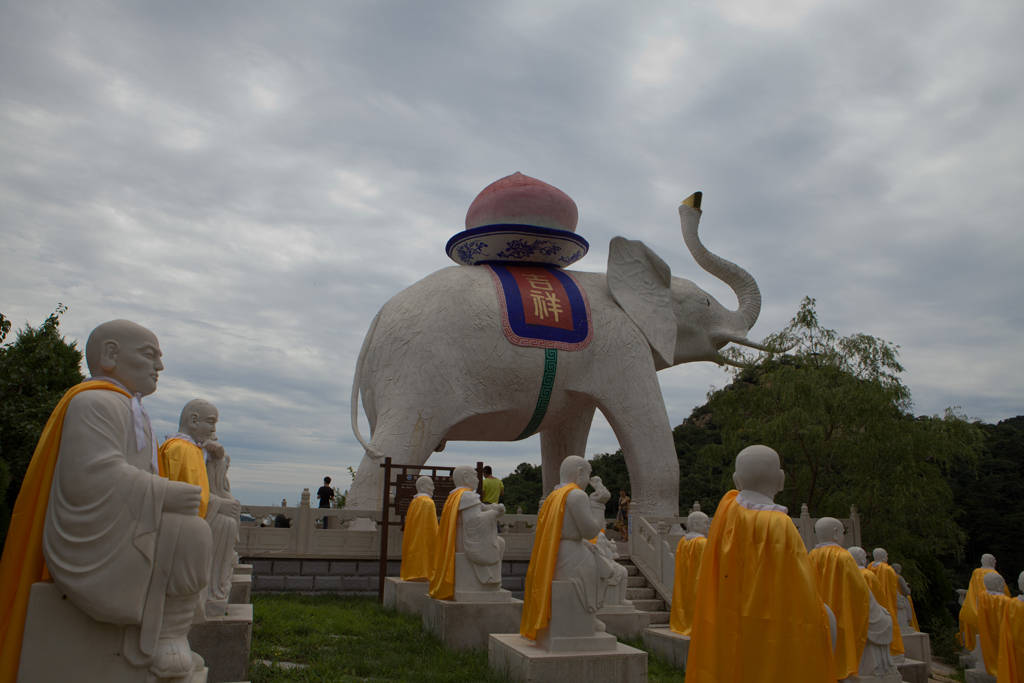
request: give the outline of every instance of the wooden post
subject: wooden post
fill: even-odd
[[[380,533],[380,548],[378,594],[378,601],[382,604],[388,558],[389,520],[390,496],[390,479],[392,459],[389,455],[381,466],[384,470],[384,479],[382,499],[382,527]]]

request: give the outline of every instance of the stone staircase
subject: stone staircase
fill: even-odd
[[[669,624],[669,609],[665,602],[658,596],[654,588],[649,585],[646,579],[640,574],[639,570],[628,557],[619,557],[618,562],[626,567],[628,573],[627,584],[627,599],[633,602],[636,609],[647,612],[651,614],[650,625]]]

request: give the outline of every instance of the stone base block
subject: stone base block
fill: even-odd
[[[897,664],[897,668],[903,681],[907,683],[928,683],[930,672],[930,667],[923,661],[913,659],[909,657],[905,657],[904,661]]]
[[[483,649],[488,647],[488,636],[492,633],[517,633],[520,624],[523,602],[514,598],[504,603],[462,603],[453,601],[439,600],[428,597],[423,602],[422,623],[424,629],[440,638],[446,647],[456,650]]]
[[[251,643],[253,616],[253,605],[228,604],[228,615],[208,618],[204,623],[193,625],[188,636],[191,648],[203,657],[210,672],[210,680],[215,682],[224,681],[241,681],[247,678]]]
[[[840,683],[904,683],[899,673],[893,672],[884,676],[851,676],[841,680]]]
[[[987,673],[987,671],[983,668],[973,668],[965,670],[965,679],[966,683],[996,683],[996,678]]]
[[[674,666],[685,671],[687,662],[690,637],[672,631],[668,626],[663,627],[650,627],[643,630],[642,639],[645,645],[654,653]]]
[[[386,577],[383,595],[383,607],[407,614],[421,615],[425,601],[428,597],[429,582],[423,581],[406,581],[393,577]]]
[[[232,604],[245,604],[251,602],[252,579],[252,575],[233,575],[232,582],[229,594],[228,602]]]
[[[43,681],[103,681],[107,683],[148,683],[151,679],[147,669],[134,667],[126,660],[123,649],[125,627],[95,621],[72,604],[53,583],[39,582],[32,585],[27,612],[17,682],[22,683],[35,683]],[[204,668],[193,673],[189,683],[206,683],[208,670]]]
[[[930,668],[931,662],[930,637],[926,633],[914,631],[910,633],[903,633],[902,637],[904,644],[906,657],[925,662]]]
[[[533,683],[579,681],[590,683],[628,683],[647,680],[647,653],[620,643],[615,649],[601,652],[549,652],[516,633],[491,634],[488,643],[488,659],[490,668],[512,681]]]
[[[635,608],[631,610],[615,611],[600,610],[596,615],[599,620],[605,624],[607,632],[621,639],[632,639],[640,637],[643,632],[650,624],[651,613],[637,610]]]
[[[233,568],[233,574],[238,575],[252,576],[253,572],[253,564],[235,564]]]

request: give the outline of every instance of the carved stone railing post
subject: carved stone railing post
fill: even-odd
[[[314,525],[312,511],[310,507],[310,489],[304,488],[301,495],[300,504],[297,510],[297,516],[296,523],[292,525],[295,530],[293,533],[297,544],[296,550],[300,555],[304,555],[309,551],[311,544],[311,539]]]

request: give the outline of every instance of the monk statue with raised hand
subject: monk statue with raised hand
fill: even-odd
[[[969,650],[976,650],[978,646],[977,639],[978,634],[977,613],[978,596],[985,591],[984,580],[985,574],[996,573],[996,559],[992,554],[986,553],[981,556],[979,567],[973,570],[966,595],[959,614],[959,637],[963,646]],[[1007,589],[1005,595],[1010,596]]]
[[[877,596],[879,603],[890,613],[893,623],[893,639],[889,650],[898,663],[903,662],[905,648],[899,626],[898,613],[899,579],[894,569],[888,563],[888,553],[884,548],[878,547],[872,551],[873,561],[868,567],[878,577],[881,594]]]
[[[405,517],[402,545],[402,555],[400,571],[400,578],[404,581],[429,581],[436,546],[438,525],[436,506],[433,499],[434,485],[432,477],[424,475],[419,477],[416,482],[417,495],[411,501]]]
[[[785,478],[777,452],[765,445],[755,445],[743,449],[736,457],[734,481],[738,489],[725,493],[716,510],[702,558],[686,674],[687,683],[792,683],[831,683],[835,681],[829,614],[818,592],[816,577],[803,541],[785,507],[774,504],[774,496],[783,489]]]
[[[604,526],[604,511],[611,494],[598,477],[591,478],[591,466],[581,456],[569,455],[560,464],[560,483],[547,496],[539,512],[533,548],[525,582],[520,634],[549,650],[584,648],[594,650],[615,648],[616,639],[605,631],[604,625],[594,615],[603,604],[605,583],[601,578],[600,563],[605,561],[596,546],[587,540],[597,536]],[[585,490],[589,483],[595,490],[588,496]],[[573,645],[563,647],[562,639]]]
[[[235,549],[239,531],[240,504],[227,490],[226,472],[228,461],[223,446],[217,441],[216,430],[219,414],[215,406],[203,399],[196,398],[188,402],[180,414],[179,431],[160,446],[158,453],[158,467],[160,475],[170,479],[199,486],[202,492],[198,515],[205,519],[211,528],[213,543],[208,591],[204,609],[206,616],[222,616],[226,614],[236,556]],[[213,480],[218,486],[212,486],[210,469],[217,475]]]
[[[93,377],[69,390],[57,405],[43,431],[16,502],[0,568],[0,682],[15,680],[31,583],[51,579],[72,604],[94,620],[124,627],[121,657],[142,674],[160,680],[186,679],[204,666],[201,657],[191,651],[187,638],[201,591],[207,584],[211,550],[210,527],[197,516],[202,492],[199,486],[167,480],[156,473],[156,445],[141,398],[155,392],[159,372],[163,369],[159,344],[153,332],[124,319],[104,323],[91,332],[86,345],[86,360]],[[78,667],[78,675],[86,678],[93,662],[66,662],[56,650],[52,656],[55,667]]]
[[[902,680],[889,653],[893,627],[888,612],[881,607],[870,588],[853,553],[841,546],[845,534],[842,523],[835,518],[823,517],[815,523],[815,534],[818,542],[808,555],[815,569],[822,598],[833,612],[836,620],[835,677],[840,680],[856,676],[898,683]]]
[[[697,594],[697,581],[711,521],[706,514],[698,510],[690,513],[686,521],[686,533],[678,542],[675,554],[673,595],[670,616],[670,630],[688,637],[691,633]]]
[[[510,593],[501,589],[501,562],[506,542],[497,534],[497,518],[504,514],[504,506],[500,504],[483,504],[477,491],[479,480],[474,468],[464,465],[454,468],[453,479],[456,487],[447,497],[438,528],[434,562],[431,573],[429,596],[441,600],[474,601],[494,602],[510,600]]]

